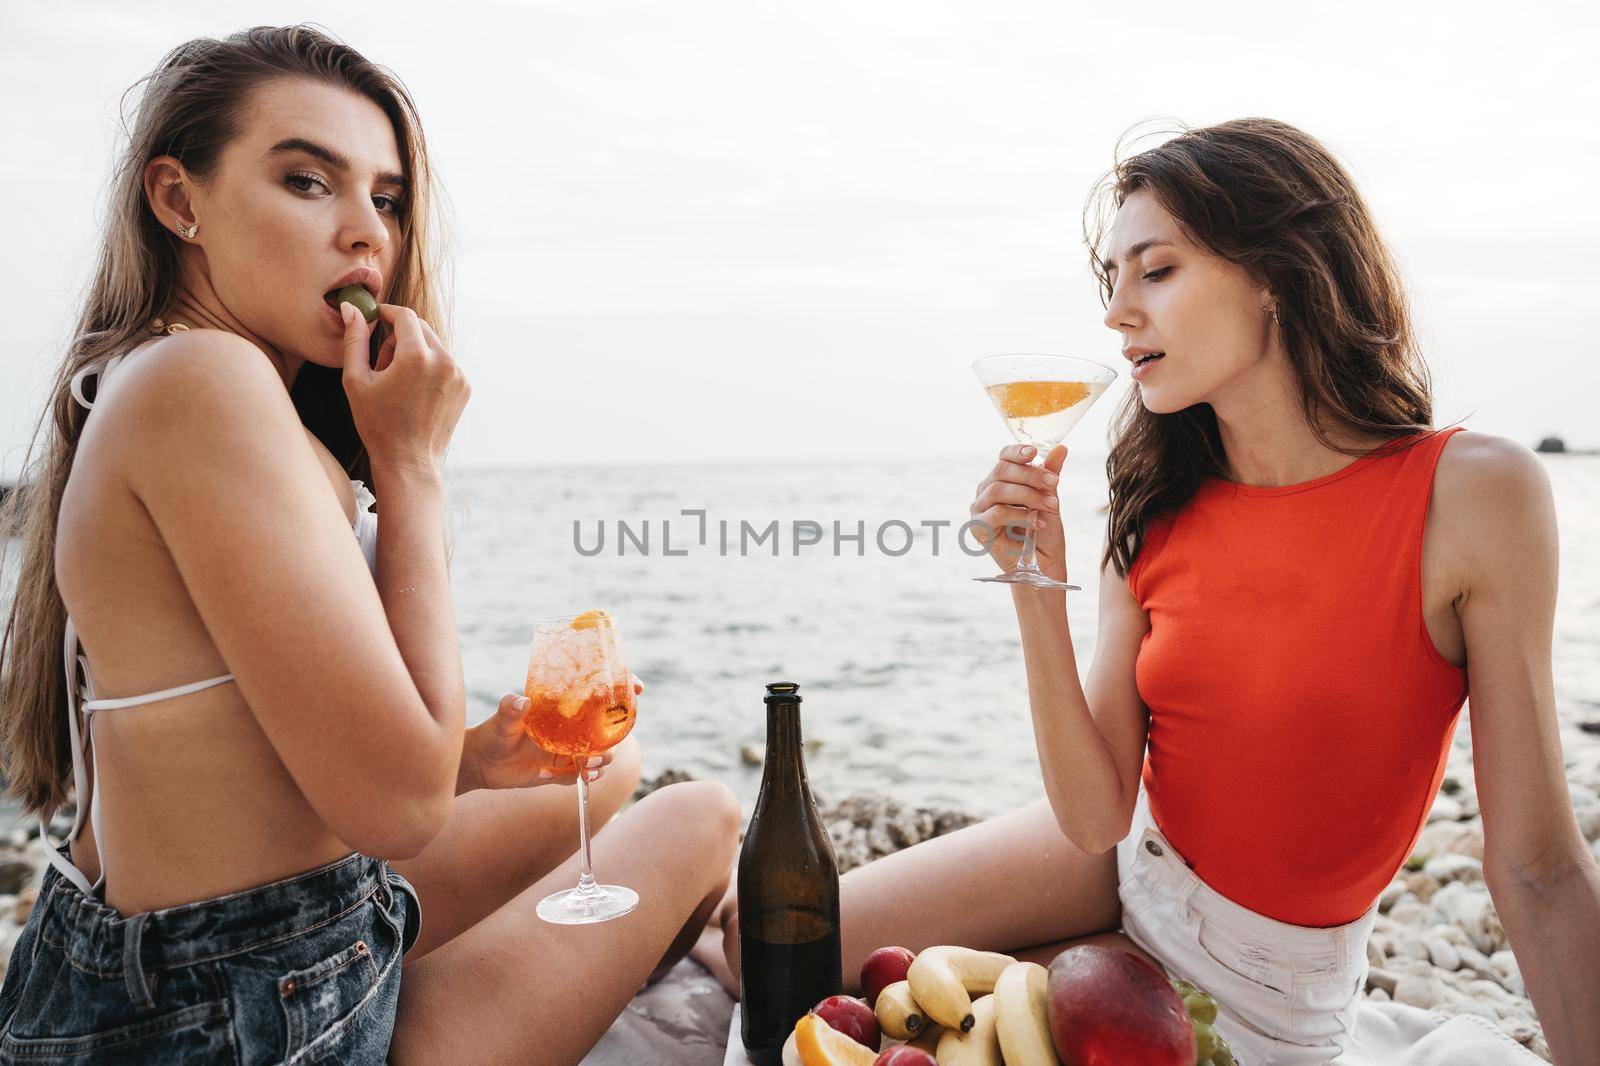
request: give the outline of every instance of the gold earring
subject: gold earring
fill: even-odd
[[[185,227],[180,220],[177,224],[177,228],[179,235],[186,239],[192,240],[197,235],[198,229],[198,223]]]

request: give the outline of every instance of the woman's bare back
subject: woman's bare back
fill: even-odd
[[[209,898],[271,882],[350,852],[316,814],[274,750],[235,684],[222,684],[196,693],[95,715],[92,759],[98,764],[103,848],[88,825],[73,846],[73,861],[93,880],[101,874],[102,852],[108,857],[105,899],[118,912],[133,913]],[[150,692],[229,672],[192,600],[158,526],[130,488],[124,464],[130,440],[141,431],[136,411],[118,403],[118,390],[111,386],[88,420],[62,500],[57,535],[56,576],[93,674],[96,698],[113,698]],[[356,510],[354,490],[333,455],[307,431],[337,501],[353,522]],[[285,669],[293,669],[294,648],[283,648]],[[151,352],[126,359],[118,374]]]

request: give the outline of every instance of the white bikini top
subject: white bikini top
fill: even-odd
[[[88,765],[95,714],[129,708],[184,696],[233,681],[232,673],[140,695],[111,699],[96,699],[88,661],[80,647],[74,623],[69,614],[64,627],[64,652],[70,740],[72,749],[74,788],[77,808],[67,841],[76,840],[87,820],[93,827],[101,859],[100,877],[92,883],[49,838],[48,829],[54,810],[45,811],[40,821],[40,842],[51,865],[88,897],[97,897],[105,879],[104,839],[101,830],[97,765],[91,772]],[[377,516],[368,510],[375,499],[362,481],[351,480],[356,496],[356,517],[352,526],[370,570],[375,571]],[[71,384],[72,395],[85,409],[94,406],[82,393],[85,378],[97,375],[96,398],[102,395],[111,373],[130,352],[111,357],[103,367],[94,362],[74,375]],[[80,700],[83,720],[81,737],[78,723]],[[83,683],[80,688],[77,675],[81,668]]]

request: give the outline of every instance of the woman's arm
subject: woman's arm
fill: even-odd
[[[453,712],[438,719],[442,725],[452,721],[457,729],[464,727],[465,690],[449,580],[444,530],[443,470],[437,465],[388,463],[373,456],[372,469],[375,493],[381,493],[382,516],[377,528],[374,581],[396,646],[425,705]]]
[[[1112,849],[1128,832],[1137,797],[1149,716],[1136,689],[1134,666],[1148,621],[1123,579],[1108,564],[1101,578],[1097,645],[1086,688],[1080,681],[1061,591],[1011,586],[1022,639],[1036,743],[1047,796],[1060,828],[1075,845],[1092,855]],[[987,539],[992,554],[1007,570],[1015,563],[1021,542],[1003,531],[1036,520],[1038,561],[1045,574],[1064,580],[1064,533],[1056,500],[1057,478],[1067,455],[1064,446],[1052,450],[1042,468],[1027,465],[1033,449],[1014,445],[1003,449],[995,469],[980,483],[970,513],[995,534]]]
[[[1125,582],[1108,563],[1101,576],[1098,636],[1086,686],[1080,682],[1065,611],[1064,592],[1012,587],[1023,644],[1035,736],[1046,793],[1063,832],[1084,851],[1097,855],[1109,850],[1127,835],[1137,797],[1148,725],[1148,712],[1136,690],[1134,666],[1147,621]]]
[[[128,369],[124,479],[151,516],[217,649],[270,742],[312,807],[347,846],[370,855],[394,858],[417,853],[440,830],[449,814],[460,755],[464,715],[458,648],[450,625],[437,484],[417,465],[380,475],[386,503],[377,557],[383,596],[373,586],[350,526],[309,443],[282,382],[263,354],[246,340],[216,331],[195,331],[167,339]]]
[[[1474,769],[1485,834],[1485,878],[1556,1063],[1589,1062],[1600,1042],[1600,1012],[1593,1009],[1600,984],[1600,874],[1576,824],[1565,775],[1555,711],[1551,651],[1557,580],[1557,541],[1553,499],[1541,462],[1525,449],[1502,439],[1464,434],[1441,462],[1436,490],[1454,551],[1464,563],[1457,609],[1466,641]]]

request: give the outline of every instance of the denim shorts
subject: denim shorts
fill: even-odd
[[[1199,878],[1154,822],[1145,791],[1141,786],[1130,834],[1116,847],[1124,932],[1139,946],[1161,961],[1172,976],[1188,980],[1218,1000],[1217,1030],[1230,1045],[1240,1066],[1485,1066],[1538,1066],[1542,1061],[1489,1020],[1468,1013],[1451,1016],[1398,1003],[1368,1001],[1362,994],[1369,969],[1366,944],[1376,920],[1376,904],[1351,923],[1332,927],[1304,927],[1281,922],[1233,902]]]
[[[36,905],[18,940],[0,994],[0,1064],[196,1063],[271,1064],[327,1061],[382,1064],[390,1046],[401,980],[401,958],[420,932],[420,908],[410,883],[379,860],[353,854],[317,869],[246,891],[153,912],[123,916],[47,869]]]

